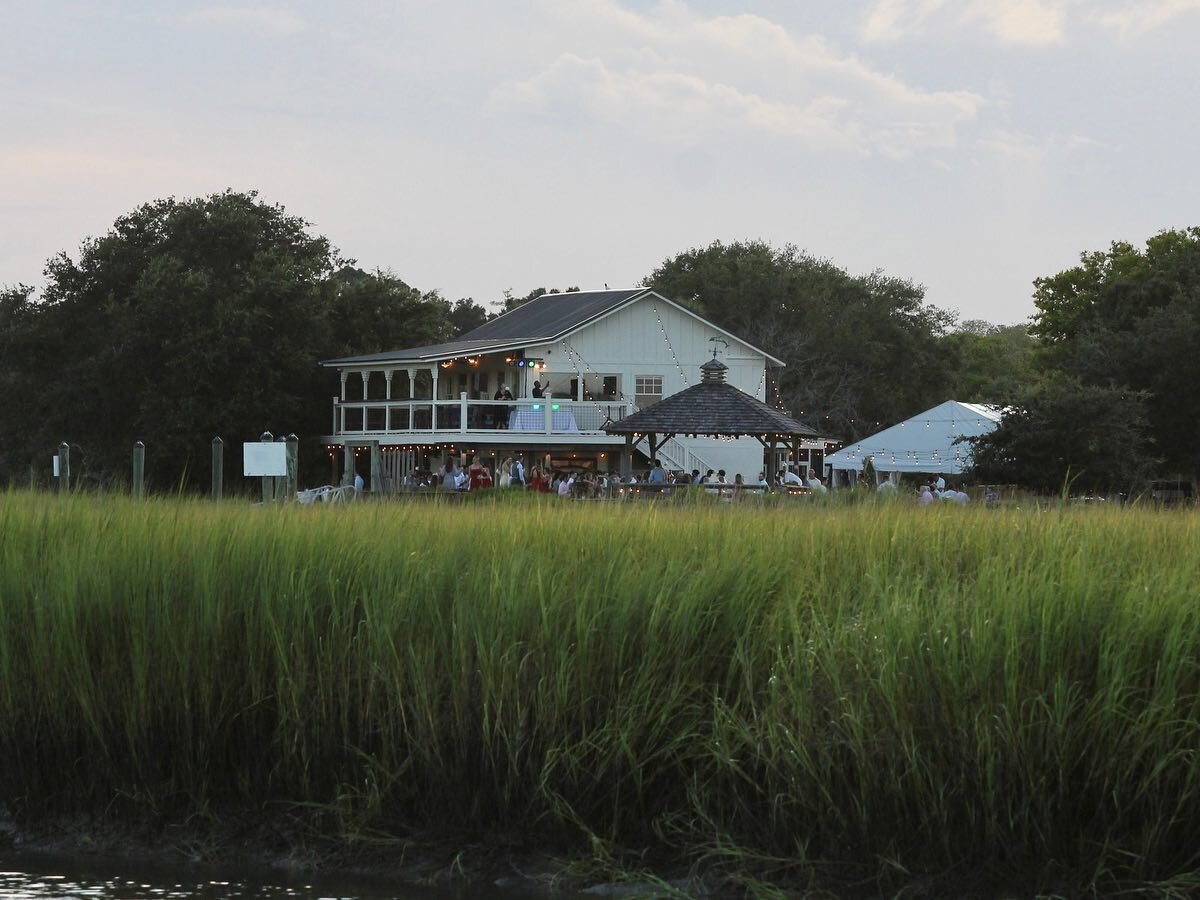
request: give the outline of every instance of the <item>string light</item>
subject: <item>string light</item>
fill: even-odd
[[[656,304],[652,306],[663,340],[675,363],[685,386],[690,386],[690,382],[685,371],[676,354],[671,343],[664,326]]]

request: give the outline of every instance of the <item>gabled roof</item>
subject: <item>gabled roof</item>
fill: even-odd
[[[725,366],[711,360],[702,366],[705,380],[657,402],[616,422],[604,425],[604,430],[611,434],[669,434],[737,436],[780,436],[814,438],[820,435],[812,428],[723,381]]]
[[[320,365],[330,367],[389,362],[435,362],[471,354],[502,352],[550,343],[567,337],[581,328],[649,294],[762,354],[770,363],[783,366],[783,362],[648,288],[621,290],[585,291],[545,294],[495,318],[447,343],[326,360]]]
[[[969,445],[955,443],[958,437],[973,437],[993,431],[1003,415],[1001,407],[950,400],[929,409],[826,457],[825,463],[835,469],[861,471],[865,459],[869,456],[876,471],[959,474],[971,464],[971,454]]]

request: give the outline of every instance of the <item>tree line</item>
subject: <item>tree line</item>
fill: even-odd
[[[118,219],[106,234],[83,241],[77,260],[62,252],[48,261],[43,289],[20,285],[0,289],[0,388],[5,398],[0,457],[0,482],[22,482],[45,467],[50,450],[65,438],[73,444],[72,464],[99,486],[124,477],[133,440],[152,446],[158,488],[205,484],[209,439],[219,433],[230,443],[252,440],[273,424],[302,435],[302,460],[320,460],[317,436],[326,432],[336,375],[317,366],[318,360],[445,341],[548,291],[541,287],[490,306],[412,287],[390,272],[364,272],[298,217],[250,192],[227,191],[206,197],[148,202]],[[665,260],[642,282],[789,363],[772,374],[768,399],[825,434],[851,442],[949,398],[1010,408],[1001,429],[979,445],[980,476],[1055,491],[1066,477],[1086,486],[1120,487],[1166,472],[1194,474],[1200,464],[1200,439],[1185,388],[1196,354],[1200,229],[1157,235],[1143,252],[1123,243],[1083,257],[1081,266],[1035,282],[1037,313],[1028,324],[1002,325],[967,320],[927,303],[921,285],[877,271],[858,276],[796,248],[753,240],[689,249]]]

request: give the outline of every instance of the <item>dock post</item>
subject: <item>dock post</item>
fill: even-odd
[[[287,478],[287,469],[286,462],[287,456],[286,437],[281,435],[276,439],[276,443],[285,443],[285,474],[274,477],[273,492],[273,498],[276,502],[283,503],[288,497],[286,488]]]
[[[285,478],[284,499],[290,499],[296,497],[298,484],[298,437],[293,433],[289,433],[286,437],[286,461],[287,473]]]
[[[223,494],[223,462],[224,450],[223,441],[220,436],[213,437],[211,454],[212,462],[212,477],[210,498],[214,501],[221,501]]]
[[[274,495],[274,476],[261,476],[261,486],[262,502],[265,504],[272,502]],[[264,431],[260,437],[260,442],[266,443],[274,440],[273,435],[268,431]]]
[[[64,441],[59,446],[59,491],[64,493],[69,492],[70,484],[70,447],[68,443]]]
[[[134,497],[139,499],[144,497],[145,444],[139,440],[133,445],[132,470],[132,492]]]

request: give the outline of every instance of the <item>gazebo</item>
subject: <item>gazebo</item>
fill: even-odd
[[[633,448],[643,440],[647,440],[650,459],[657,458],[659,447],[677,435],[723,437],[755,437],[768,451],[767,478],[773,484],[776,473],[776,448],[781,445],[791,448],[798,459],[801,441],[822,440],[815,430],[725,382],[726,366],[714,357],[701,365],[701,382],[615,422],[606,423],[603,427],[608,434],[622,434],[626,437],[621,460],[621,474],[626,477],[631,473]]]

